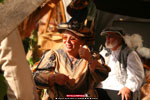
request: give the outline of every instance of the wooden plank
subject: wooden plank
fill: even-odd
[[[42,4],[44,0],[5,0],[5,2],[4,3],[0,3],[0,41],[10,34],[24,19],[28,16],[38,7]]]
[[[47,31],[47,27],[48,29],[50,19],[53,11],[53,9],[52,9],[50,10],[49,10],[48,14],[48,18],[46,22],[44,33],[48,32]]]
[[[63,1],[61,0],[60,2],[60,6],[62,17],[64,24],[66,21],[65,10],[64,11]]]

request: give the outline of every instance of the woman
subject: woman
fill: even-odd
[[[87,96],[91,98],[92,97],[97,97],[97,94],[95,90],[95,86],[101,81],[102,81],[107,77],[110,70],[107,66],[102,65],[99,60],[100,59],[93,59],[92,55],[90,51],[87,47],[88,46],[84,46],[86,42],[86,38],[87,36],[83,33],[85,32],[81,33],[76,29],[72,29],[66,28],[63,35],[63,47],[55,51],[51,50],[45,53],[40,62],[34,74],[34,79],[37,86],[41,88],[46,88],[46,91],[43,98],[44,100],[51,99],[60,98],[58,99],[69,97],[73,97],[77,96],[82,97]]]

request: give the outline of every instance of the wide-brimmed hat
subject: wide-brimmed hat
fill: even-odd
[[[125,33],[123,28],[121,27],[117,27],[113,26],[115,27],[108,27],[103,30],[100,34],[103,35],[108,35],[106,34],[113,32],[111,33],[116,33],[120,35],[121,37],[122,35],[122,39],[125,35]]]
[[[91,42],[94,41],[93,25],[94,24],[92,20],[92,22],[87,22],[86,18],[85,20],[81,22],[73,18],[71,18],[69,22],[65,23],[63,23],[59,24],[57,28],[58,32],[62,33],[67,30],[68,31],[72,32],[73,34],[84,39],[87,39],[85,40],[90,42],[91,40]]]
[[[83,22],[79,22],[78,20],[72,18],[71,20],[70,18],[70,21],[66,23],[63,23],[59,24],[57,28],[60,33],[64,32],[66,30],[71,32],[80,37],[86,37],[84,38],[88,37],[87,38],[92,36],[93,34],[93,25],[92,21],[89,26],[88,24],[90,23],[87,23],[85,19]]]

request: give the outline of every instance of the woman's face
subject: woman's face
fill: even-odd
[[[84,42],[83,43],[83,39],[82,41],[78,36],[73,35],[73,33],[71,33],[67,31],[67,32],[64,33],[63,37],[63,41],[64,47],[66,51],[67,52],[71,53],[72,52],[76,52],[77,53],[80,47],[81,46],[82,46]]]

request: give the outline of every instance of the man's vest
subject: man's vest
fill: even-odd
[[[117,58],[117,59],[120,63],[120,66],[118,70],[120,72],[117,73],[118,79],[119,82],[123,84],[125,84],[125,81],[127,77],[127,73],[126,69],[127,65],[127,61],[128,55],[133,51],[125,45],[122,45],[120,52]],[[110,50],[106,48],[107,53],[105,55],[106,57],[110,55],[111,53],[111,51]]]

